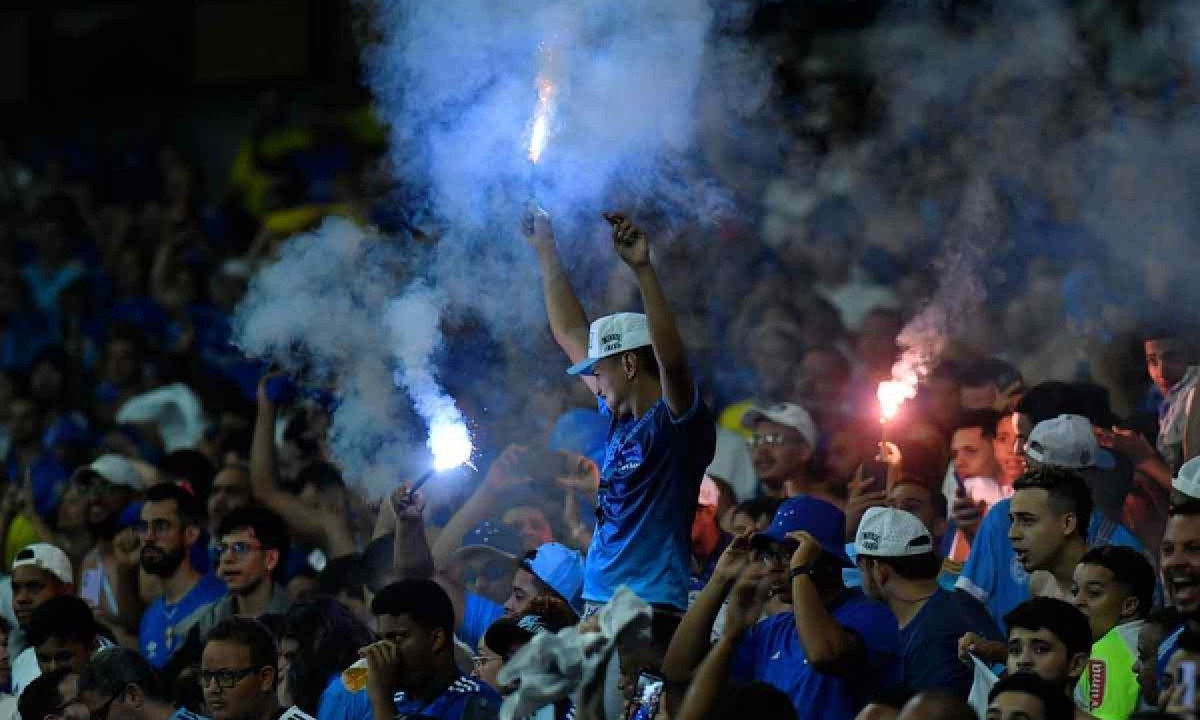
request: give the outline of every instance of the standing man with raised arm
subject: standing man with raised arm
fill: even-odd
[[[651,605],[680,612],[686,610],[690,563],[690,531],[701,481],[715,450],[715,425],[691,376],[683,343],[650,259],[646,234],[622,214],[604,215],[612,227],[613,248],[637,278],[645,314],[621,313],[598,318],[590,327],[558,255],[549,217],[538,208],[528,209],[522,227],[538,253],[548,317],[553,336],[573,364],[567,373],[579,375],[598,399],[600,410],[612,416],[597,499],[598,521],[585,566],[584,598],[591,609],[608,601],[619,585],[626,585]]]

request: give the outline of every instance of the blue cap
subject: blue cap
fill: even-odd
[[[557,542],[550,542],[539,546],[532,557],[522,562],[523,567],[552,588],[560,597],[566,601],[577,614],[581,615],[583,609],[584,557],[580,552]]]
[[[786,540],[789,532],[806,531],[815,538],[826,552],[835,557],[846,567],[853,567],[845,552],[845,514],[831,503],[805,495],[790,498],[781,504],[769,528],[759,535],[780,542]]]
[[[522,553],[523,543],[520,537],[505,526],[489,521],[485,521],[474,528],[463,537],[462,545],[457,552],[464,553],[472,551],[485,550],[505,557],[513,561]]]
[[[610,423],[610,419],[593,409],[576,408],[566,411],[558,417],[551,432],[548,446],[552,450],[560,450],[584,455],[599,465],[603,464]]]

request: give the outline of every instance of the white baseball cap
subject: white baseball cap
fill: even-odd
[[[759,422],[764,420],[789,427],[798,431],[812,448],[816,448],[819,437],[816,425],[808,411],[798,404],[783,402],[764,407],[752,407],[743,414],[742,421],[743,426],[751,429]]]
[[[1200,499],[1200,457],[1195,457],[1184,463],[1180,468],[1177,475],[1172,481],[1172,488],[1177,491],[1192,498]]]
[[[1077,470],[1089,468],[1112,469],[1115,465],[1115,460],[1111,454],[1099,447],[1093,432],[1091,422],[1083,416],[1065,414],[1036,424],[1031,432],[1025,446],[1025,452],[1029,459],[1042,464]]]
[[[886,507],[871,507],[864,513],[855,536],[855,546],[858,555],[889,558],[925,555],[934,552],[933,538],[922,522],[914,515],[902,510]]]
[[[57,547],[46,543],[34,543],[23,548],[16,554],[12,567],[32,566],[48,572],[64,584],[74,584],[74,578],[72,564],[65,552]]]
[[[652,345],[646,315],[638,313],[618,313],[599,318],[591,323],[589,334],[588,357],[567,370],[570,375],[590,375],[596,362],[603,358]]]
[[[139,492],[146,488],[146,483],[134,464],[125,457],[115,454],[104,454],[89,465],[83,466],[77,469],[74,474],[75,478],[90,474],[97,475],[109,484],[126,487]]]

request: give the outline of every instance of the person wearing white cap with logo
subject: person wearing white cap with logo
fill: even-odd
[[[782,498],[808,494],[843,508],[846,498],[824,486],[811,472],[811,461],[819,440],[817,427],[811,415],[799,404],[784,402],[760,407],[751,407],[742,416],[742,425],[753,432],[749,442],[755,469],[763,489],[768,496]]]
[[[1182,465],[1177,474],[1172,480],[1171,502],[1172,506],[1194,501],[1200,501],[1200,456],[1189,460]]]
[[[870,597],[885,603],[897,618],[904,655],[905,687],[913,691],[943,689],[965,696],[970,690],[973,678],[972,669],[958,661],[958,639],[969,632],[992,641],[1003,641],[1003,636],[983,605],[965,592],[942,589],[937,582],[942,563],[934,549],[934,539],[919,518],[905,511],[893,508],[873,507],[865,511],[855,537],[856,561],[862,575],[863,591]]]
[[[14,610],[22,630],[28,627],[35,610],[52,598],[75,594],[73,569],[70,560],[61,549],[46,543],[35,543],[20,550],[15,556],[11,576]],[[21,690],[40,674],[35,654],[31,648],[27,648],[14,659],[12,667],[12,686],[14,695],[19,695]]]
[[[612,416],[597,500],[598,519],[586,563],[584,597],[592,608],[608,601],[619,586],[625,585],[650,604],[683,612],[687,604],[691,552],[690,531],[702,478],[715,453],[715,426],[690,372],[685,347],[651,261],[647,235],[622,214],[607,214],[615,252],[635,274],[645,314],[621,313],[602,317],[590,324],[572,289],[556,249],[549,217],[539,208],[529,207],[523,219],[523,230],[538,254],[551,333],[573,364],[567,373],[580,376],[597,398],[600,410]]]

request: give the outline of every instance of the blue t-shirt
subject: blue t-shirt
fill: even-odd
[[[168,606],[161,596],[147,607],[141,619],[138,637],[140,650],[145,658],[157,669],[164,667],[174,652],[184,642],[186,621],[206,606],[222,598],[226,593],[226,586],[213,575],[204,575],[189,592],[182,597],[178,603]]]
[[[320,720],[372,720],[373,713],[368,693],[364,690],[357,692],[351,692],[341,681],[340,672],[331,678],[320,698],[316,717]]]
[[[613,420],[609,433],[597,499],[597,523],[585,565],[584,600],[595,603],[607,602],[619,586],[626,585],[647,603],[671,606],[683,611],[687,607],[691,551],[690,532],[703,475],[715,453],[716,431],[711,415],[696,388],[692,409],[675,419],[662,398],[641,417]],[[601,401],[601,412],[608,411]]]
[[[870,600],[858,590],[850,590],[829,613],[839,625],[858,634],[866,655],[856,662],[854,671],[841,677],[818,672],[809,665],[799,637],[792,611],[782,612],[762,621],[749,630],[739,644],[732,666],[732,677],[737,681],[764,681],[786,693],[793,702],[800,720],[852,720],[874,693],[900,688],[903,677],[900,637],[896,619],[886,606]]]
[[[1156,659],[1157,675],[1161,676],[1166,673],[1168,663],[1172,654],[1177,650],[1180,637],[1187,628],[1186,623],[1171,631],[1162,641],[1159,646]]]
[[[966,563],[956,584],[956,588],[967,592],[983,603],[1001,630],[1005,631],[1003,616],[1029,597],[1028,575],[1018,561],[1008,538],[1010,524],[1009,513],[1010,499],[1003,499],[990,508],[979,527]],[[1088,546],[1116,545],[1127,546],[1142,552],[1142,544],[1128,529],[1107,519],[1096,511],[1092,512],[1088,534]]]
[[[963,635],[971,631],[991,641],[1005,641],[1004,637],[983,605],[964,591],[948,591],[939,587],[935,593],[900,632],[904,656],[905,688],[915,693],[927,690],[943,689],[965,698],[969,694],[973,681],[973,668],[961,662],[958,657],[958,642]]]
[[[464,617],[462,624],[457,630],[457,634],[460,640],[468,645],[474,651],[489,627],[505,614],[503,606],[477,594],[467,591],[465,595]]]
[[[493,720],[498,717],[502,700],[499,694],[485,683],[463,675],[451,684],[443,693],[433,700],[427,702],[409,698],[403,691],[395,693],[394,699],[397,715],[404,716],[439,718],[443,720]]]

